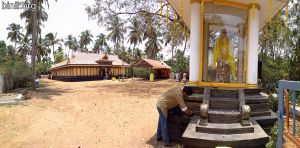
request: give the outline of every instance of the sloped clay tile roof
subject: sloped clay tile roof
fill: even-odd
[[[100,65],[95,61],[101,60],[105,55],[106,54],[101,54],[83,53],[74,53],[74,55],[70,60],[66,60],[59,63],[55,64],[51,66],[50,70],[53,69],[64,66],[71,65],[91,65],[95,66],[96,65]],[[124,63],[124,66],[128,67],[130,65],[125,62],[123,63],[124,62],[120,59],[119,59],[117,55],[107,55],[109,61],[112,61],[112,66],[122,66]]]
[[[132,65],[135,67],[151,67],[153,69],[170,69],[172,68],[165,63],[166,62],[154,60],[150,59],[142,58],[140,59]]]

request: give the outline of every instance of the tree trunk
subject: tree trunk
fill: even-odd
[[[173,56],[171,58],[173,62],[174,52],[174,46],[172,46],[171,52],[172,52],[171,56]]]
[[[54,46],[53,44],[53,49],[52,49],[54,61],[55,61],[55,55],[54,50]]]
[[[188,38],[186,36],[184,47],[183,53],[185,54],[187,42],[188,40]]]
[[[70,48],[68,46],[69,49],[67,54],[69,59],[70,55]],[[66,48],[68,47],[64,47]],[[65,50],[66,50],[67,49],[65,49]]]
[[[134,50],[136,46],[134,43],[134,46],[132,50],[132,64],[134,64],[135,60],[135,59],[134,56],[135,58],[134,54]],[[133,72],[134,74],[133,70],[133,66],[131,64],[132,77],[132,81],[134,77]]]
[[[39,10],[39,9],[38,5],[37,0],[33,0],[33,4],[35,4],[37,9],[34,12],[33,10],[32,17],[33,24],[32,33],[32,53],[31,57],[32,73],[32,81],[34,85],[35,79],[36,70],[35,72],[36,59],[36,52],[37,36],[37,26],[38,28],[37,19],[37,13]]]
[[[300,81],[300,50],[298,53],[298,72],[299,76],[298,81]]]

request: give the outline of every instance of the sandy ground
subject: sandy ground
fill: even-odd
[[[30,92],[32,99],[25,105],[21,105],[5,107],[0,107],[0,148],[10,147],[53,148],[61,147],[66,148],[75,148],[79,147],[84,148],[94,148],[131,147],[135,148],[152,147],[161,147],[155,141],[155,137],[158,115],[155,105],[158,96],[168,89],[177,85],[183,85],[182,83],[178,83],[168,80],[164,80],[152,82],[137,80],[126,80],[126,82],[110,81],[72,82],[63,82],[44,79],[42,82],[42,87],[34,92]]]

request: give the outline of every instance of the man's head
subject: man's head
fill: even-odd
[[[183,96],[187,96],[192,95],[192,88],[190,87],[184,86],[182,90],[182,92]]]

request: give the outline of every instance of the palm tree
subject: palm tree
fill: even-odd
[[[24,60],[25,63],[26,61],[26,56],[29,55],[31,46],[31,40],[26,34],[20,43],[20,46],[18,48],[18,52],[23,60]]]
[[[69,58],[70,51],[72,48],[74,44],[74,38],[71,34],[69,35],[68,35],[65,42],[64,43],[65,46],[69,48],[68,55]]]
[[[49,5],[48,0],[34,0],[32,1],[36,1],[36,5],[39,6],[35,8],[38,10],[33,11],[29,9],[27,9],[20,14],[21,19],[25,19],[26,25],[26,35],[32,34],[33,30],[33,29],[37,29],[38,36],[42,37],[41,36],[41,27],[43,26],[43,22],[47,21],[48,17],[48,14],[47,14],[43,5],[44,4],[49,7]],[[33,19],[32,15],[36,14],[36,21],[32,21]],[[36,25],[37,27],[38,28],[34,28],[33,25]],[[35,22],[36,24],[32,23]]]
[[[182,31],[180,26],[177,24],[173,25],[175,24],[169,24],[167,32],[164,33],[165,46],[167,46],[169,43],[171,46],[171,58],[173,61],[174,53],[174,49],[178,46],[183,42],[184,38],[183,34],[180,34],[184,31]]]
[[[73,41],[71,49],[75,52],[77,52],[78,51],[80,47],[79,43],[76,38],[75,36],[73,39]]]
[[[108,38],[109,39],[115,44],[114,46],[114,50],[119,49],[121,45],[120,44],[123,40],[124,39],[124,35],[122,35],[126,33],[126,29],[122,26],[124,26],[124,22],[122,22],[120,18],[118,16],[114,16],[113,18],[112,16],[108,22],[106,30],[109,31]]]
[[[82,51],[88,52],[88,50],[86,46],[90,44],[92,41],[93,36],[90,32],[90,30],[86,30],[82,32],[81,31],[80,40],[80,47],[83,48]]]
[[[42,22],[46,21],[48,19],[48,15],[47,14],[44,10],[44,7],[41,5],[46,4],[49,8],[49,5],[48,0],[34,0],[30,1],[35,5],[36,10],[34,11],[33,11],[29,9],[25,10],[24,12],[20,14],[21,19],[24,19],[25,17],[26,23],[26,31],[27,29],[26,35],[32,34],[32,47],[31,56],[32,74],[32,80],[34,84],[35,77],[35,73],[36,73],[35,69],[36,61],[36,53],[38,34],[41,38],[41,30]]]
[[[145,50],[147,57],[152,59],[156,59],[158,53],[162,48],[161,43],[162,45],[163,41],[164,40],[160,39],[161,33],[153,27],[152,23],[149,23],[144,34],[144,40],[147,40],[145,44],[146,49]]]
[[[112,48],[109,46],[107,46],[105,52],[108,54],[112,54]]]
[[[140,44],[142,41],[142,33],[140,25],[140,23],[135,17],[131,22],[131,26],[130,26],[127,28],[131,30],[129,34],[129,37],[128,41],[129,43],[134,45],[133,49],[132,50],[132,63],[134,60],[134,51],[136,47],[136,45]]]
[[[24,35],[19,31],[23,28],[18,24],[13,23],[8,26],[10,27],[7,27],[7,30],[11,31],[8,34],[7,39],[11,40],[10,41],[15,43],[15,48],[14,48],[16,51],[16,46],[18,42],[19,42],[23,39]]]
[[[57,39],[57,33],[55,33],[55,36],[53,33],[49,33],[47,34],[46,34],[45,38],[46,44],[50,45],[51,47],[52,45],[52,53],[54,60],[55,58],[54,50],[55,46],[56,45],[60,45],[61,47],[61,39]]]
[[[106,36],[104,34],[100,33],[97,37],[97,41],[96,39],[94,47],[93,52],[95,52],[99,54],[99,51],[104,51],[103,46],[107,46]]]
[[[51,54],[51,49],[49,48],[49,44],[48,44],[46,39],[42,39],[40,38],[37,45],[36,52],[38,62],[39,62],[43,61],[41,60],[46,58],[50,55],[48,54]]]

